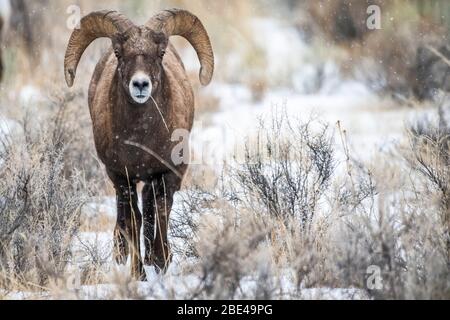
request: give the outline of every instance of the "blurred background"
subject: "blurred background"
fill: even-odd
[[[367,84],[370,89],[378,92],[383,91],[406,98],[413,96],[422,99],[429,98],[436,89],[449,90],[449,84],[445,76],[445,63],[429,50],[429,45],[448,57],[449,3],[444,0],[406,0],[384,1],[380,0],[296,1],[248,1],[244,4],[232,1],[219,4],[199,0],[191,2],[177,1],[95,1],[61,1],[57,4],[49,1],[1,0],[4,71],[5,82],[10,83],[21,77],[34,82],[47,80],[53,83],[62,81],[59,63],[62,59],[66,43],[71,31],[68,27],[73,5],[78,6],[82,15],[105,8],[119,10],[127,15],[137,23],[145,23],[151,15],[164,8],[177,7],[189,9],[201,18],[210,34],[218,60],[216,81],[243,84],[251,88],[255,99],[261,99],[268,88],[289,88],[298,93],[313,93],[324,88],[332,72],[340,74],[343,78],[356,79]],[[371,13],[367,11],[370,5],[378,5],[380,17],[380,29],[371,30],[367,25]],[[97,59],[95,48],[88,52],[86,70],[90,70],[89,62]],[[188,54],[188,69],[195,69],[194,62]],[[46,68],[45,77],[39,68]],[[327,62],[336,64],[331,67]]]

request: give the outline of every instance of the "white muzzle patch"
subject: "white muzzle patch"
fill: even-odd
[[[152,91],[152,84],[149,76],[144,73],[140,71],[135,73],[131,79],[129,86],[130,94],[134,101],[140,104],[146,103],[149,99],[151,95]]]

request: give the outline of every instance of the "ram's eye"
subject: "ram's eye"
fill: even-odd
[[[120,51],[117,49],[115,49],[114,52],[115,56],[119,59],[121,58]]]
[[[160,51],[159,57],[162,58],[165,56],[166,52],[167,51],[163,49],[163,50]]]

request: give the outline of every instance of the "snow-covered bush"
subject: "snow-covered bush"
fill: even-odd
[[[252,145],[248,144],[246,148],[245,160],[242,165],[234,165],[229,167],[229,173],[236,184],[236,192],[235,197],[262,215],[267,214],[279,217],[293,217],[297,219],[300,227],[304,230],[308,230],[313,220],[321,198],[328,188],[335,166],[334,152],[332,135],[327,125],[311,120],[304,122],[299,119],[290,119],[282,110],[279,114],[275,114],[270,124],[261,123],[259,128],[258,141]]]

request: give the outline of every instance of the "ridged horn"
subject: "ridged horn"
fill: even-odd
[[[73,31],[68,44],[65,56],[64,66],[65,74],[65,78],[68,86],[72,87],[75,78],[77,67],[82,55],[86,49],[95,39],[105,37],[111,38],[114,35],[118,33],[122,33],[133,27],[134,25],[130,20],[123,15],[115,11],[108,11],[106,10],[93,12],[81,19],[79,27]]]
[[[156,31],[163,32],[168,37],[177,35],[186,38],[196,51],[201,65],[199,76],[201,84],[205,86],[211,82],[214,70],[214,55],[208,34],[200,20],[194,15],[186,10],[176,9],[169,9],[161,12],[154,16],[147,22],[146,26]]]

